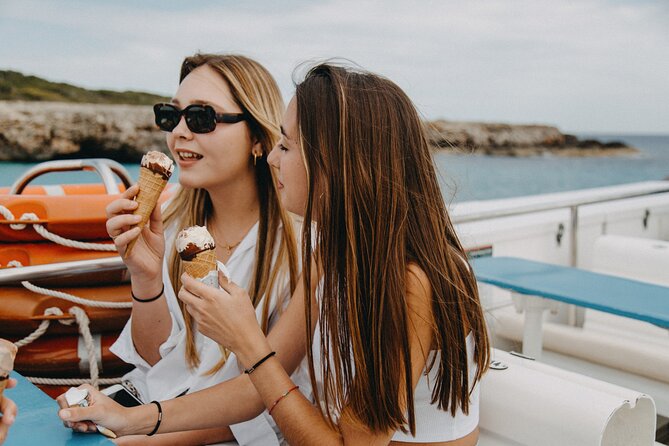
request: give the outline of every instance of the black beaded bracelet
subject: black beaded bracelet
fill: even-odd
[[[250,374],[263,363],[268,359],[276,354],[276,353],[277,352],[273,351],[271,352],[261,359],[251,367],[248,369],[244,370],[244,373],[249,374]]]
[[[151,302],[156,300],[162,296],[164,292],[165,287],[163,283],[160,293],[154,297],[153,297],[146,299],[140,299],[135,296],[131,288],[131,293],[132,299],[138,302],[145,303]]]
[[[163,414],[161,404],[157,401],[151,401],[151,403],[156,405],[158,409],[158,418],[156,424],[154,428],[147,436],[152,436],[157,433],[161,423]]]

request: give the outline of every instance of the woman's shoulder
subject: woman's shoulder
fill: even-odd
[[[407,287],[408,291],[424,292],[428,291],[431,287],[429,278],[427,274],[423,268],[419,264],[412,262],[408,262],[406,270],[406,279]]]
[[[416,311],[419,315],[426,316],[431,313],[432,286],[429,278],[425,270],[415,263],[411,262],[407,264],[406,273],[406,286],[407,302],[410,308]]]

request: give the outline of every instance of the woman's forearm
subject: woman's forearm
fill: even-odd
[[[189,431],[160,434],[150,437],[142,435],[120,437],[117,441],[120,445],[130,445],[163,446],[179,445],[182,446],[195,446],[219,443],[232,441],[235,439],[230,428],[226,427],[212,429]]]
[[[157,300],[149,302],[140,302],[133,299],[131,323],[131,331],[134,347],[140,356],[152,366],[161,359],[159,348],[168,337],[171,331],[171,319],[164,291]],[[137,299],[150,299],[159,294],[163,286],[162,281],[159,276],[158,280],[144,281],[132,280],[131,289]]]
[[[200,391],[174,399],[162,402],[163,418],[159,432],[163,433],[197,429],[206,429],[235,424],[255,418],[265,410],[265,405],[249,377],[254,374],[242,374],[232,379]],[[269,335],[265,345],[277,352],[273,360],[282,370],[284,374],[293,373],[304,357],[306,348],[302,334],[303,326],[303,319],[294,319],[301,316],[298,305],[297,309],[286,311]],[[130,413],[127,418],[131,424],[126,433],[149,433],[153,428],[158,415],[154,404],[127,409],[136,413]],[[245,362],[241,362],[241,367],[248,367]]]
[[[204,390],[173,399],[161,402],[163,414],[158,433],[163,433],[216,428],[242,422],[256,417],[264,411],[265,407],[254,387],[246,375],[242,375]],[[125,418],[128,422],[121,435],[140,434],[146,434],[152,431],[157,423],[158,413],[156,404],[147,404],[127,409]]]
[[[264,405],[272,410],[271,414],[289,444],[310,445],[343,445],[343,439],[338,431],[333,430],[325,421],[321,415],[319,410],[297,390],[291,392],[284,396],[284,394],[295,386],[293,382],[279,363],[272,358],[257,369],[251,376],[251,380],[262,398]]]

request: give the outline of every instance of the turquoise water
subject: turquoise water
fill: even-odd
[[[459,201],[500,198],[571,190],[651,180],[661,180],[669,177],[669,135],[577,135],[582,138],[595,138],[602,141],[621,140],[641,150],[640,154],[630,157],[568,158],[545,156],[523,158],[462,155],[453,155],[442,152],[435,154],[435,160],[443,193],[447,200]],[[96,174],[85,172],[70,173],[54,173],[37,180],[35,184],[83,183],[96,181]],[[26,170],[35,164],[29,163],[0,162],[0,186],[9,186]],[[137,178],[139,167],[135,164],[125,164],[133,178]]]

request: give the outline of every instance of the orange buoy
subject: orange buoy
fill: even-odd
[[[98,308],[70,302],[59,298],[38,294],[21,287],[6,287],[0,287],[0,337],[22,337],[29,334],[39,327],[41,321],[45,319],[58,319],[58,317],[45,317],[44,313],[47,308],[58,307],[66,314],[73,305],[84,309],[90,321],[91,332],[98,333],[120,332],[130,315],[130,309]],[[106,302],[131,302],[129,284],[100,287],[59,288],[58,290],[82,298]],[[78,334],[76,324],[69,326],[53,321],[50,325],[46,335],[67,334]]]

